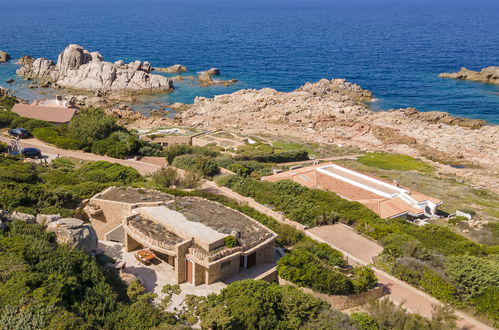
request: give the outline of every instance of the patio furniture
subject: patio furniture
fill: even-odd
[[[156,257],[156,256],[152,251],[146,250],[140,250],[135,253],[135,255],[136,259],[140,262],[146,265],[149,265],[153,259],[154,260]]]

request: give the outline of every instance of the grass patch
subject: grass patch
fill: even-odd
[[[378,153],[369,153],[365,155],[358,158],[358,161],[362,164],[367,166],[374,167],[386,170],[410,171],[415,170],[424,173],[430,173],[434,170],[433,167],[421,161],[409,156],[405,155],[396,154]]]

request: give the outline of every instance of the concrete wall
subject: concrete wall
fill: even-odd
[[[120,225],[114,229],[106,234],[105,235],[105,240],[108,241],[112,241],[116,242],[125,243],[125,231],[123,225]]]

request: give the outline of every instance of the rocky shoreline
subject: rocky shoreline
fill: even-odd
[[[495,125],[487,125],[484,121],[454,117],[444,112],[420,112],[413,108],[374,112],[364,102],[372,98],[372,93],[364,90],[359,86],[340,79],[318,81],[314,84],[309,83],[292,92],[284,93],[268,88],[257,90],[241,90],[232,94],[216,96],[212,98],[198,97],[190,108],[179,114],[180,124],[210,129],[227,129],[242,134],[271,134],[277,136],[295,137],[313,142],[336,144],[355,147],[368,151],[382,151],[400,153],[422,158],[432,162],[441,172],[456,174],[475,184],[499,191],[499,127]],[[448,165],[458,165],[465,168],[455,168]]]
[[[485,68],[480,71],[474,71],[463,67],[461,70],[455,73],[443,73],[439,74],[439,77],[446,78],[465,80],[491,84],[499,84],[499,66],[490,66]]]

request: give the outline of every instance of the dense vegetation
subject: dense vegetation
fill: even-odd
[[[9,128],[21,127],[26,129],[34,136],[38,139],[64,149],[82,150],[116,158],[123,158],[133,155],[161,155],[162,149],[160,145],[143,141],[123,127],[116,124],[115,119],[105,115],[102,110],[90,108],[81,110],[77,113],[70,123],[57,126],[49,122],[21,117],[14,113],[8,110],[0,112],[0,128],[11,127]],[[10,102],[5,102],[9,104],[4,108],[11,109]]]
[[[61,158],[54,161],[51,169],[29,163],[23,163],[12,157],[0,156],[0,208],[10,211],[16,210],[31,214],[40,213],[50,214],[59,213],[64,216],[74,215],[76,208],[82,199],[88,198],[107,187],[114,185],[124,185],[144,181],[137,171],[129,167],[107,162],[95,162],[86,164],[76,169],[71,161]]]
[[[498,325],[499,319],[499,294],[498,248],[478,244],[456,233],[446,227],[432,224],[419,227],[401,219],[382,219],[360,203],[346,201],[333,193],[304,187],[294,182],[284,181],[276,183],[264,182],[236,176],[228,176],[218,182],[243,195],[255,198],[259,203],[266,204],[283,213],[290,219],[310,226],[339,222],[351,225],[358,231],[382,243],[384,250],[377,265],[406,281],[418,287],[439,299],[463,308],[469,308],[486,316]],[[482,264],[468,277],[456,274],[458,268],[466,269],[468,264]],[[471,296],[466,288],[470,286],[471,277],[479,288]],[[292,262],[307,264],[305,256],[300,255]],[[308,281],[306,272],[301,280],[303,284],[314,285],[312,280]],[[453,267],[448,266],[451,261]]]
[[[53,234],[45,232],[41,226],[27,224],[20,222],[9,223],[6,230],[0,233],[0,323],[3,329],[93,329],[97,328],[114,329],[141,329],[154,327],[163,324],[173,324],[177,322],[173,314],[161,311],[144,298],[131,301],[125,293],[123,284],[111,274],[102,270],[93,258],[79,250],[57,245]]]
[[[307,287],[319,292],[327,294],[351,294],[364,292],[372,288],[377,284],[377,280],[372,270],[367,267],[357,267],[350,271],[342,269],[346,264],[341,253],[333,249],[328,245],[324,243],[318,243],[312,240],[308,239],[296,245],[292,251],[279,260],[277,269],[280,277],[301,286]]]

